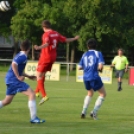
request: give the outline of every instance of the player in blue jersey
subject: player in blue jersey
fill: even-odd
[[[31,119],[30,122],[33,123],[42,123],[46,120],[43,120],[39,119],[36,115],[36,107],[35,94],[33,90],[31,89],[29,85],[24,82],[25,77],[26,77],[32,80],[36,79],[36,77],[34,76],[30,76],[26,74],[23,72],[26,64],[27,62],[27,57],[30,50],[31,46],[30,42],[27,40],[23,42],[22,43],[20,46],[21,50],[13,59],[10,67],[6,75],[5,79],[6,87],[7,85],[6,95],[5,99],[1,100],[0,103],[0,108],[1,108],[11,103],[15,95],[19,92],[20,92],[25,95],[29,97],[28,105],[30,112]]]
[[[94,93],[94,91],[98,91],[99,92],[99,96],[96,101],[93,111],[91,111],[90,116],[94,119],[96,120],[97,118],[97,113],[103,102],[106,95],[106,91],[105,90],[101,79],[98,73],[98,71],[102,71],[104,62],[103,56],[102,56],[101,52],[95,50],[97,43],[95,39],[89,39],[87,42],[88,51],[84,53],[79,63],[79,69],[83,69],[84,73],[84,74],[83,78],[85,87],[87,91],[87,94],[84,100],[83,108],[81,116],[81,118],[85,118],[87,109],[90,103],[92,97]]]

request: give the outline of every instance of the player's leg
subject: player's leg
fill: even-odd
[[[46,64],[43,64],[39,62],[37,68],[37,74],[36,72],[37,80],[37,85],[35,91],[37,97],[39,97],[39,91],[41,93],[42,97],[45,97],[46,96],[46,92],[44,88],[44,78],[46,70],[45,72],[46,68],[46,65],[45,67]]]
[[[38,83],[35,90],[36,97],[39,97],[41,95],[39,93],[40,91],[38,87]]]
[[[118,80],[118,91],[122,90],[121,89],[122,79],[119,75]]]
[[[94,118],[96,121],[97,117],[97,113],[101,106],[103,102],[105,97],[106,97],[106,92],[103,85],[102,81],[99,77],[96,81],[95,79],[94,87],[93,85],[94,90],[99,92],[99,95],[95,103],[95,105],[93,110],[90,114],[90,116]]]
[[[44,73],[38,72],[37,73],[37,79],[38,87],[40,90],[41,96],[42,94],[42,99],[40,100],[39,105],[43,104],[43,103],[49,99],[47,96],[44,84],[45,80],[45,71]]]
[[[122,78],[125,72],[125,70],[120,70],[119,72],[118,85],[118,91],[121,91],[122,89]]]
[[[37,77],[38,79],[37,78],[38,86],[42,95],[42,99],[40,100],[39,105],[43,104],[43,103],[49,99],[46,93],[45,86],[44,87],[45,77],[45,72],[42,77],[38,78],[40,77]],[[38,76],[38,75],[37,74],[37,76]]]
[[[11,103],[14,97],[14,95],[6,95],[6,97],[2,100],[0,102],[0,108],[1,108]]]
[[[84,99],[84,102],[82,111],[81,118],[85,118],[87,110],[89,105],[94,92],[91,88],[90,86],[90,82],[88,81],[84,81],[85,87],[86,88],[88,93],[87,94]]]
[[[35,94],[33,90],[29,87],[26,91],[25,91],[20,92],[22,93],[27,96],[28,96],[29,100],[28,101],[28,105],[30,113],[31,118],[30,122],[33,123],[42,123],[46,121],[44,120],[42,120],[37,117],[36,103],[35,98]]]
[[[118,85],[118,86],[117,90],[120,91],[121,87],[122,80],[121,79],[120,74],[120,70],[116,70],[115,74],[116,74]]]
[[[49,99],[47,96],[45,89],[44,83],[45,81],[45,75],[47,71],[51,71],[52,65],[54,63],[45,63],[41,65],[40,68],[37,68],[37,76],[38,88],[39,88],[42,95],[42,99],[40,100],[39,105],[43,104],[43,103]]]
[[[1,108],[11,103],[14,97],[17,92],[17,88],[16,85],[18,84],[14,83],[11,83],[13,84],[7,84],[6,87],[7,85],[6,93],[6,97],[2,100],[0,102],[0,108]]]
[[[98,90],[99,94],[99,95],[95,103],[95,105],[93,110],[90,114],[92,118],[93,117],[96,121],[97,117],[97,113],[103,103],[104,99],[106,96],[106,92],[103,86],[102,88]]]
[[[46,72],[43,72],[37,71],[37,75],[36,73],[37,77],[37,84],[36,93],[37,95],[38,91],[40,91],[43,98],[44,97],[46,96],[46,92],[44,86],[44,79],[45,75],[44,77],[45,73]]]

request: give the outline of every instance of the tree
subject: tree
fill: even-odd
[[[103,50],[107,49],[108,50],[114,49],[121,46],[124,47],[129,46],[133,41],[132,37],[134,33],[133,32],[133,23],[134,19],[133,14],[134,16],[134,12],[132,9],[134,8],[134,4],[133,0],[128,1],[122,0],[107,0],[107,2],[104,0],[92,0],[94,1],[89,1],[83,2],[82,9],[83,17],[84,15],[87,20],[87,21],[83,26],[80,31],[82,36],[82,38],[80,42],[81,45],[83,41],[83,40],[89,37],[93,37],[97,39],[100,43],[100,44],[104,44],[106,45],[102,45],[101,48]]]
[[[16,15],[12,18],[11,24],[12,33],[16,40],[20,40],[20,41],[25,39],[29,39],[34,45],[34,43],[38,43],[41,41],[39,40],[41,35],[42,30],[41,29],[41,24],[40,26],[42,19],[43,21],[42,14],[41,10],[39,10],[39,7],[42,7],[42,3],[37,1],[34,1],[32,2],[27,1],[21,5],[21,10],[18,10]],[[34,59],[34,51],[32,48],[32,59]]]
[[[125,1],[127,0],[107,0],[107,2],[104,0],[80,0],[82,1],[74,0],[42,0],[38,1],[33,0],[27,1],[29,0],[15,0],[14,6],[18,7],[16,14],[12,19],[11,26],[13,34],[16,38],[20,40],[25,38],[29,38],[33,43],[39,42],[41,34],[41,29],[40,24],[42,20],[46,19],[50,20],[54,29],[58,31],[64,35],[69,37],[78,34],[81,36],[78,45],[71,44],[70,47],[73,55],[76,49],[84,51],[86,50],[86,43],[87,39],[92,38],[96,38],[99,43],[98,49],[102,51],[115,51],[118,47],[122,47],[125,49],[132,49],[134,45],[134,23],[133,25],[134,17],[134,4],[133,0]],[[71,61],[74,62],[74,55]]]
[[[66,33],[72,36],[79,35],[79,30],[81,29],[82,25],[83,22],[84,24],[86,20],[81,11],[82,11],[82,6],[81,6],[84,1],[83,0],[79,1],[75,0],[67,0],[65,3],[65,5],[63,9],[63,11],[65,15],[68,19],[68,23],[67,32],[69,33]],[[76,44],[76,42],[72,42],[70,46],[71,52],[70,62],[73,63],[75,62],[75,52],[77,49],[78,45],[78,41]],[[74,65],[72,63],[70,66],[70,70],[73,70]]]

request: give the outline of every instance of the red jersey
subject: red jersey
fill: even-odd
[[[57,55],[57,46],[59,42],[66,42],[66,37],[63,36],[57,32],[52,30],[45,32],[42,36],[42,45],[47,44],[49,45],[45,48],[41,49],[41,51],[39,61],[41,63],[51,63],[49,62],[53,63],[56,59]]]

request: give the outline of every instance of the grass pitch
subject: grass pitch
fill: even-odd
[[[75,83],[75,77],[70,77],[68,82],[66,82],[66,77],[61,77],[61,82],[46,82],[46,89],[50,100],[39,106],[38,103],[41,98],[37,98],[37,102],[38,116],[41,118],[46,120],[46,122],[42,124],[30,124],[29,122],[30,118],[29,113],[27,102],[27,97],[21,94],[17,94],[12,103],[6,107],[0,109],[0,134],[59,134],[108,134],[134,134],[134,86],[128,86],[128,81],[126,80],[123,81],[123,90],[120,92],[117,91],[117,83],[114,78],[112,85],[105,85],[106,90],[107,92],[107,96],[98,114],[99,120],[95,121],[90,118],[89,114],[93,107],[96,99],[99,93],[95,93],[88,110],[88,115],[87,113],[86,119],[81,119],[80,116],[82,108],[84,98],[86,94],[83,83]],[[4,83],[4,73],[0,73],[0,100],[5,97],[5,91],[6,87]],[[34,90],[36,82],[31,81],[27,80],[27,84],[28,82]]]

